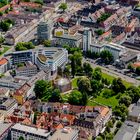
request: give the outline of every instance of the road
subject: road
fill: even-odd
[[[83,60],[81,61],[85,62],[90,63],[93,68],[100,67],[102,70],[102,72],[108,74],[117,78],[119,78],[120,76],[121,79],[131,83],[135,85],[135,86],[139,86],[140,85],[140,81],[130,77],[126,75],[124,75],[115,71],[109,69],[104,67],[91,62],[92,61],[87,61],[87,60],[83,58]]]

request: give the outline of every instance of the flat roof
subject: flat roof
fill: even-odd
[[[38,128],[31,126],[25,125],[18,123],[17,123],[11,128],[14,129],[19,130],[25,132],[35,134],[41,136],[47,137],[51,134],[46,131],[48,130]]]
[[[124,123],[115,136],[113,140],[132,140],[136,134],[139,128],[140,124],[135,122],[129,121],[125,121]]]
[[[73,139],[74,136],[78,134],[78,130],[75,130],[70,128],[70,131],[69,132],[63,131],[67,128],[62,128],[64,129],[60,129],[55,132],[52,136],[51,138],[50,136],[50,140],[55,140],[59,139],[64,140],[69,140]]]
[[[0,123],[0,138],[2,134],[12,126],[12,123]]]

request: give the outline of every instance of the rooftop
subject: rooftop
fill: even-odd
[[[60,139],[63,140],[69,140],[73,139],[73,138],[76,134],[77,136],[78,130],[75,130],[69,127],[65,127],[65,128],[57,130],[50,139],[51,140],[56,140]]]
[[[9,61],[5,58],[2,58],[0,61],[0,65],[3,65],[7,63]]]
[[[6,130],[7,131],[12,125],[12,123],[0,123],[0,138],[3,134],[3,132],[4,134]]]
[[[120,129],[115,136],[113,140],[132,140],[137,132],[139,128],[140,124],[135,122],[127,121],[126,120]]]
[[[41,136],[48,137],[50,133],[46,132],[46,131],[47,130],[38,128],[31,126],[25,125],[18,123],[17,123],[11,128],[14,129],[19,130],[25,132],[27,132],[27,134],[30,133],[35,134]]]

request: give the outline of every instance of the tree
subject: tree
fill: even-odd
[[[2,14],[4,13],[0,11],[0,16],[4,15]]]
[[[62,98],[60,94],[60,90],[58,89],[54,89],[51,94],[49,98],[48,99],[49,102],[62,102]]]
[[[17,43],[17,45],[15,47],[16,52],[17,51],[21,51],[26,50],[34,49],[35,47],[32,42],[21,42]]]
[[[130,87],[129,87],[125,93],[127,95],[131,97],[132,101],[132,103],[135,103],[139,100],[140,96],[140,89],[138,87],[132,86]]]
[[[60,4],[59,9],[63,10],[63,13],[67,8],[67,3],[61,3],[61,6]]]
[[[111,52],[107,50],[103,50],[100,54],[100,56],[102,60],[105,64],[110,64],[113,60],[113,56]]]
[[[71,92],[68,98],[68,102],[73,105],[82,105],[82,93],[79,91],[75,90]]]
[[[85,62],[83,65],[83,69],[85,74],[89,77],[91,77],[93,70],[90,64]]]
[[[37,116],[37,112],[34,113],[33,124],[36,125]]]
[[[24,137],[22,136],[20,136],[18,140],[24,140]]]
[[[131,104],[132,100],[130,96],[126,95],[122,96],[119,100],[119,104],[125,104],[127,107]]]
[[[98,34],[96,35],[101,35],[105,32],[101,29],[97,30],[94,32]]]
[[[92,77],[95,81],[96,80],[100,81],[102,79],[102,75],[101,68],[97,67],[96,69],[95,67],[94,73],[93,71]]]
[[[122,126],[122,122],[120,121],[118,121],[116,125],[117,128],[120,128]]]
[[[129,63],[127,67],[129,70],[133,71],[134,67],[133,67],[132,63]]]
[[[108,121],[107,125],[108,127],[113,128],[113,123],[110,119],[110,121]]]
[[[77,83],[77,84],[79,91],[83,92],[82,93],[86,92],[87,93],[90,91],[91,87],[90,80],[89,79],[85,77],[80,77],[82,78],[78,78]]]
[[[35,0],[34,2],[38,4],[43,5],[43,0]]]
[[[76,63],[74,57],[75,56],[71,56],[71,75],[74,77],[76,73]]]
[[[3,36],[0,36],[0,45],[1,47],[2,43],[4,43],[5,40]]]
[[[43,43],[45,47],[51,47],[51,40],[45,40],[44,43]]]
[[[13,25],[14,25],[14,21],[10,19],[6,19],[0,22],[0,26],[3,31],[8,31],[12,24]]]
[[[43,80],[38,80],[35,84],[34,91],[36,95],[37,98],[42,98],[44,94],[45,94],[49,91],[47,90],[50,90],[51,87],[50,82]]]
[[[69,77],[70,75],[70,66],[66,65],[68,66],[65,66],[63,73],[66,77]]]
[[[74,77],[77,72],[81,69],[81,67],[82,61],[81,63],[82,59],[82,55],[81,52],[76,52],[78,51],[74,52],[74,54],[71,54],[69,57],[69,58],[71,61],[71,73],[73,77]],[[79,68],[80,68],[80,69],[79,70]]]
[[[86,105],[88,100],[88,96],[86,92],[83,92],[82,95],[82,100],[81,105]]]
[[[115,117],[116,116],[120,117],[124,119],[125,119],[125,118],[128,114],[128,108],[123,104],[116,106],[114,110]]]
[[[97,96],[98,94],[101,90],[103,87],[102,83],[100,81],[96,80],[92,79],[94,80],[91,80],[91,85],[92,91],[94,94],[95,92]]]
[[[124,93],[124,92],[126,89],[125,85],[123,83],[121,78],[117,78],[119,79],[114,79],[112,83],[112,87],[111,85],[113,91],[116,93],[120,93],[118,92]]]
[[[0,26],[2,30],[6,32],[7,31],[9,30],[10,26],[10,24],[6,22],[2,21],[1,20]]]
[[[95,139],[98,140],[103,140],[103,138],[99,136]]]
[[[17,67],[23,67],[24,65],[24,63],[19,63],[18,62]]]
[[[136,70],[136,74],[140,75],[140,67],[137,67]]]
[[[113,134],[112,133],[108,133],[106,136],[106,140],[113,140]]]

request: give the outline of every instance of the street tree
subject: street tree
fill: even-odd
[[[111,52],[107,50],[103,50],[100,54],[100,56],[102,60],[105,64],[110,64],[113,60],[113,56]]]

